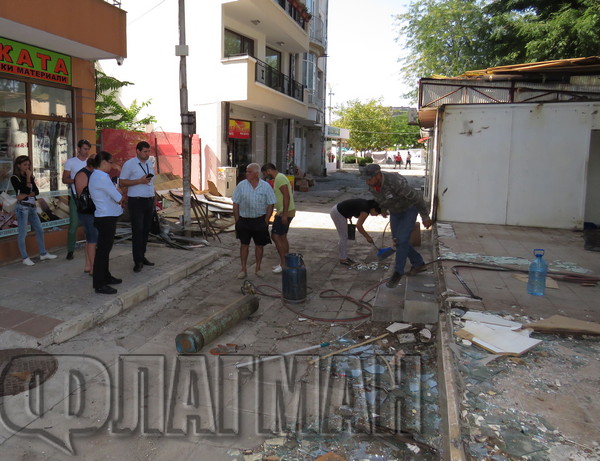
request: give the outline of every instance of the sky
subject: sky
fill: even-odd
[[[403,53],[402,45],[394,40],[398,34],[392,17],[405,11],[407,0],[329,0],[329,19],[327,61],[327,93],[326,106],[332,105],[334,109],[356,98],[362,102],[382,98],[383,105],[396,106],[406,106],[410,103],[402,96],[412,89],[402,83],[398,59]],[[121,80],[131,81],[134,85],[123,88],[122,101],[128,107],[134,99],[139,103],[151,99],[151,106],[141,114],[150,113],[160,119],[154,128],[169,131],[180,131],[179,100],[179,59],[175,55],[174,49],[179,40],[178,17],[178,0],[122,0],[122,7],[127,13],[127,28],[128,56],[120,67],[115,60],[102,60],[101,64],[105,72]],[[194,77],[188,74],[188,82]],[[191,55],[193,44],[189,44]]]

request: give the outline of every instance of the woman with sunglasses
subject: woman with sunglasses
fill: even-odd
[[[122,280],[112,276],[109,269],[109,259],[114,239],[118,218],[122,213],[122,203],[123,197],[109,176],[112,166],[112,155],[105,151],[100,151],[93,160],[94,171],[90,175],[88,187],[93,201],[96,208],[94,214],[94,226],[99,230],[93,267],[93,286],[97,294],[114,294],[118,291],[110,285],[120,284]]]

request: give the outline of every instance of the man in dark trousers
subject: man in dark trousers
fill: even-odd
[[[122,168],[120,178],[120,186],[127,187],[128,205],[132,231],[132,249],[134,264],[133,272],[140,272],[144,265],[154,266],[145,256],[147,242],[155,210],[154,199],[155,194],[153,182],[154,172],[152,162],[149,161],[150,151],[150,144],[142,140],[136,147],[136,156],[125,162]]]
[[[409,275],[415,275],[426,270],[426,266],[422,257],[410,244],[410,237],[416,221],[417,213],[421,216],[424,227],[429,228],[432,224],[427,208],[421,193],[410,187],[407,180],[401,175],[394,173],[382,173],[378,164],[370,164],[365,167],[364,174],[370,191],[382,210],[382,216],[390,215],[390,222],[392,234],[396,244],[396,255],[395,266],[393,274],[386,284],[390,288],[396,287],[404,274],[404,268],[407,256],[412,266]]]

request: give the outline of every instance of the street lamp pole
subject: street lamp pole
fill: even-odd
[[[334,94],[332,90],[332,88],[330,88],[330,90],[328,94],[329,96],[329,123],[331,126],[331,120],[332,102],[332,97]]]

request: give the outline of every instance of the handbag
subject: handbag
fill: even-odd
[[[2,203],[2,207],[5,212],[9,213],[13,213],[16,207],[17,202],[17,198],[14,196],[12,196],[7,193],[8,187],[8,182],[7,185],[6,190],[1,193],[0,194],[0,202]]]
[[[76,206],[78,212],[82,214],[93,214],[96,208],[91,197],[88,186],[85,186],[80,194],[74,198]]]

